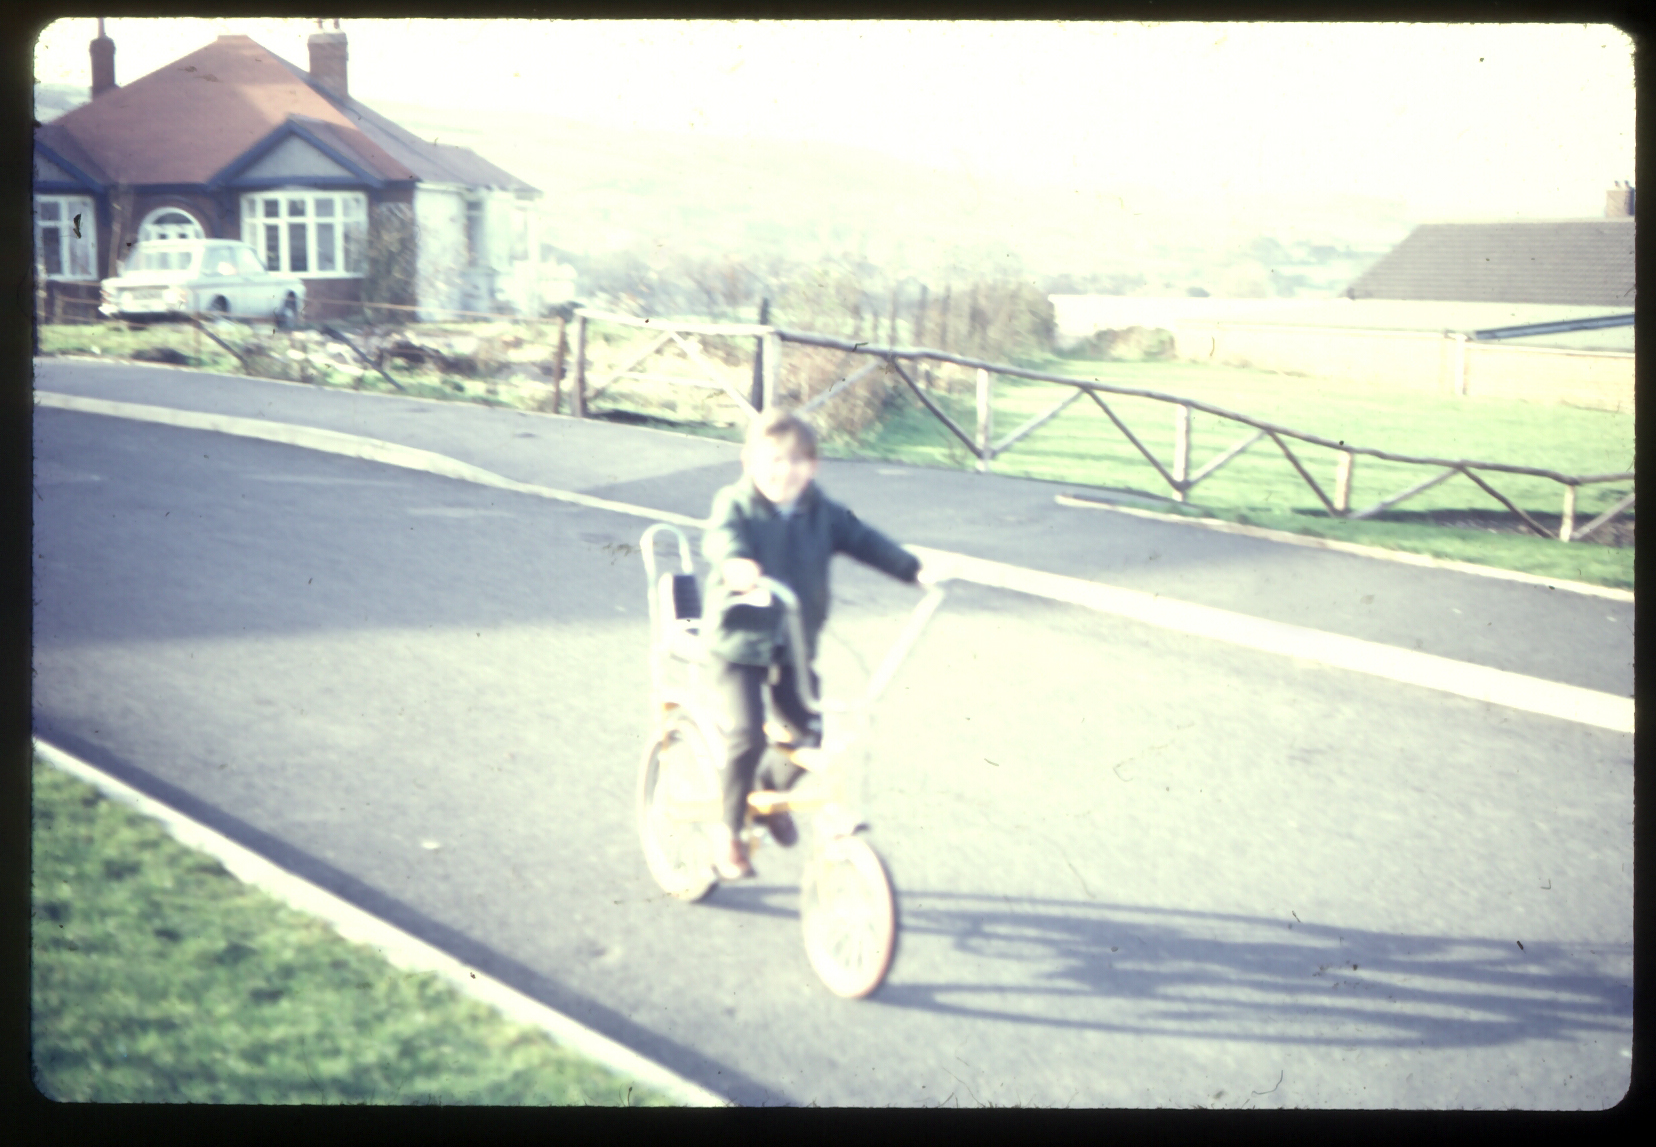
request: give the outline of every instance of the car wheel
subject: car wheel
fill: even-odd
[[[279,329],[292,331],[298,324],[299,310],[296,298],[290,294],[283,302],[275,317],[275,324]]]
[[[208,308],[210,314],[216,318],[227,318],[229,314],[230,308],[227,299],[221,295],[213,299]]]

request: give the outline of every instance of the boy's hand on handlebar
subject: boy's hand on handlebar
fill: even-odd
[[[742,594],[753,588],[762,572],[760,566],[754,560],[743,558],[729,558],[722,563],[721,574],[726,585],[733,593]]]

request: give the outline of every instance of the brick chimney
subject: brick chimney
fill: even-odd
[[[114,41],[105,35],[104,18],[98,18],[98,36],[90,44],[91,66],[91,94],[94,99],[103,93],[116,87],[114,62],[115,52]]]
[[[339,22],[336,18],[333,22],[334,30],[330,32],[321,30],[322,20],[317,21],[320,30],[310,36],[308,42],[310,67],[309,72],[313,81],[340,97],[348,97],[347,68],[348,53],[346,35],[339,30]]]
[[[1608,218],[1632,217],[1635,213],[1635,188],[1630,184],[1616,181],[1615,186],[1607,192],[1607,196],[1604,214]]]

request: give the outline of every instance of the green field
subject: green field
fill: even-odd
[[[1410,455],[1510,463],[1580,475],[1628,471],[1634,464],[1633,416],[1504,400],[1440,398],[1242,369],[1162,362],[1056,362],[1040,368],[1119,386],[1177,395],[1338,441]],[[1187,506],[1161,505],[1169,513],[1199,513],[1302,533],[1607,585],[1632,587],[1633,547],[1558,540],[1483,527],[1482,514],[1511,518],[1493,498],[1459,475],[1397,506],[1381,520],[1347,521],[1332,517],[1274,444],[1265,438],[1192,489]],[[1171,497],[1167,484],[1094,403],[1084,398],[990,463],[992,472]],[[906,389],[897,392],[880,427],[859,439],[837,438],[831,446],[846,454],[965,468],[976,464],[964,447]],[[996,440],[1067,396],[1062,384],[995,378],[992,389],[992,440]],[[1171,469],[1175,431],[1173,407],[1151,399],[1106,397],[1109,406],[1163,464]],[[1350,504],[1358,510],[1432,476],[1436,469],[1357,457]],[[1491,474],[1485,479],[1523,509],[1554,523],[1562,509],[1562,486],[1542,478]],[[1191,473],[1254,430],[1198,410],[1191,422]],[[1633,489],[1631,480],[1581,487],[1576,510],[1578,527]],[[1291,449],[1331,498],[1334,491],[1336,451],[1288,440]],[[933,396],[958,424],[975,433],[977,408],[970,392]],[[1433,524],[1425,514],[1478,526]]]
[[[33,773],[32,998],[34,1078],[45,1096],[68,1102],[262,1104],[601,1105],[670,1106],[671,1102],[558,1045],[540,1030],[512,1023],[433,974],[399,971],[366,946],[347,942],[325,924],[240,883],[215,860],[181,845],[158,824],[36,758]]]

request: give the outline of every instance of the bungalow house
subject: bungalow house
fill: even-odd
[[[424,141],[349,96],[346,35],[321,29],[309,38],[309,72],[288,63],[245,36],[227,35],[123,87],[114,81],[114,44],[101,34],[92,43],[92,100],[36,129],[34,159],[36,267],[50,315],[59,298],[96,301],[99,280],[116,274],[124,253],[138,240],[167,237],[236,237],[254,246],[271,269],[299,274],[306,281],[308,316],[323,319],[357,313],[365,301],[416,307],[420,318],[444,318],[444,312],[533,313],[542,307],[533,206],[541,193],[466,148]]]
[[[1346,298],[1568,306],[1631,310],[1635,305],[1634,222],[1631,187],[1612,189],[1605,218],[1422,224],[1345,290]]]
[[[1335,298],[1294,308],[1181,322],[1175,330],[1175,351],[1180,358],[1248,366],[1330,380],[1343,380],[1455,395],[1476,395],[1564,403],[1608,410],[1633,411],[1636,291],[1634,189],[1620,185],[1610,191],[1603,218],[1421,224]]]

